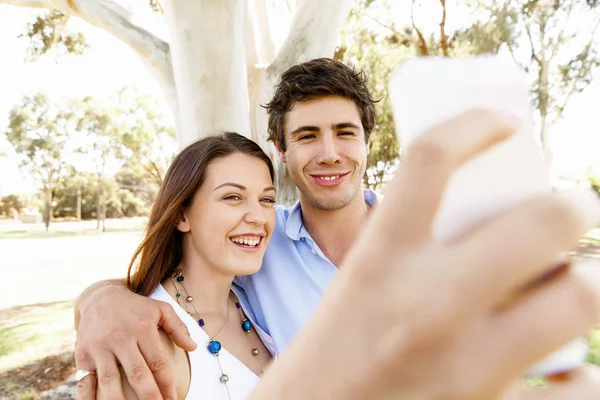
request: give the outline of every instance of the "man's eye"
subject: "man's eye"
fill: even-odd
[[[338,133],[340,134],[338,135],[349,136],[354,136],[354,132],[350,131],[342,131]]]
[[[298,140],[302,141],[303,140],[307,140],[316,138],[315,137],[315,135],[311,134],[307,134],[309,135],[304,135],[299,137]]]

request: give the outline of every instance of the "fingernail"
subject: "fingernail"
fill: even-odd
[[[568,201],[580,215],[585,224],[586,229],[591,229],[597,227],[600,223],[600,197],[594,192],[588,189],[584,190],[580,189],[558,193],[558,195]]]

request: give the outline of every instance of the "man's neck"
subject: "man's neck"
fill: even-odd
[[[341,209],[333,211],[322,210],[313,207],[301,198],[300,199],[303,223],[307,231],[315,242],[332,263],[339,268],[343,260],[353,244],[358,237],[366,221],[369,207],[365,202],[362,189],[353,200],[348,205]]]

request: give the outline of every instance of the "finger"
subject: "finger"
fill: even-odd
[[[120,362],[129,384],[140,399],[162,399],[161,393],[154,379],[154,376],[142,354],[137,342],[132,340],[128,340],[121,345],[115,352],[116,357]]]
[[[192,351],[196,349],[197,345],[192,339],[187,326],[181,320],[170,305],[164,302],[157,301],[160,312],[158,327],[164,330],[169,335],[170,335],[176,345],[186,351]]]
[[[564,251],[573,247],[586,230],[600,223],[600,201],[592,192],[578,191],[573,193],[545,196],[530,200],[496,218],[490,220],[461,239],[451,247],[447,267],[440,273],[452,275],[447,278],[457,280],[455,288],[460,292],[460,296],[453,296],[461,303],[471,303],[471,299],[478,299],[477,306],[481,309],[497,304],[519,288],[534,280],[554,266]],[[482,269],[482,260],[486,261]]]
[[[596,262],[579,262],[567,273],[532,292],[530,296],[510,309],[495,315],[488,327],[486,345],[488,349],[493,349],[493,361],[502,369],[496,372],[505,376],[518,371],[524,370],[551,352],[559,348],[577,336],[582,336],[600,321],[600,265]]]
[[[152,334],[139,339],[139,348],[148,365],[156,383],[164,399],[175,399],[177,396],[177,390],[175,380],[173,375],[172,368],[165,355],[164,345],[162,345],[158,331],[156,329]]]
[[[77,382],[77,399],[90,400],[96,399],[97,378],[93,375],[89,375]],[[77,341],[75,347],[75,362],[77,370],[83,369],[92,371],[96,369],[95,363],[84,348],[81,346],[79,341]]]
[[[97,378],[98,392],[102,398],[119,399],[125,399],[124,392],[123,392],[121,375],[114,355],[109,350],[102,350],[92,355],[97,366]]]
[[[81,400],[95,400],[96,396],[97,380],[95,375],[89,375],[77,382],[77,398]]]
[[[450,176],[463,162],[511,136],[516,130],[517,122],[492,111],[482,110],[472,110],[435,127],[422,135],[411,144],[392,182],[386,190],[386,197],[381,206],[384,210],[376,215],[378,230],[384,231],[391,238],[400,239],[403,245],[410,245],[416,241],[420,241],[429,237],[433,221]]]

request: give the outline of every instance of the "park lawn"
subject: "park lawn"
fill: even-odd
[[[0,312],[0,386],[0,398],[32,399],[37,398],[37,393],[51,388],[63,382],[74,371],[73,358],[73,348],[75,337],[75,332],[73,328],[73,309],[71,301],[21,306],[5,309]]]

